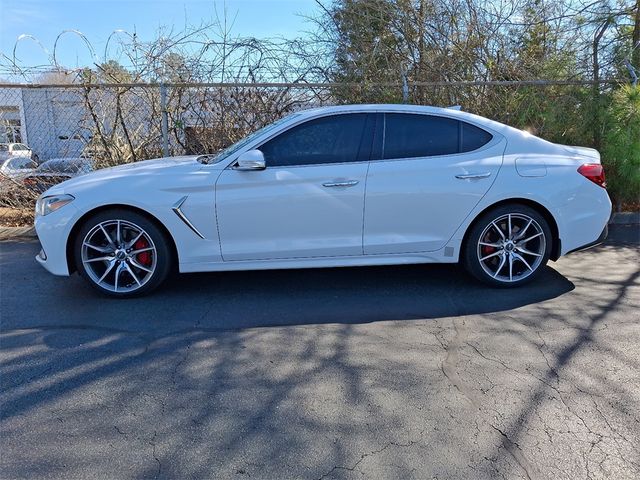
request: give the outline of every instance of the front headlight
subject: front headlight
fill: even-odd
[[[57,210],[61,208],[74,200],[74,196],[65,194],[66,195],[56,195],[39,198],[36,203],[36,207],[35,211],[36,215],[44,216]]]

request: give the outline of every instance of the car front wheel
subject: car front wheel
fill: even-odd
[[[97,290],[107,295],[115,297],[130,297],[145,294],[158,287],[167,276],[170,270],[171,260],[171,252],[165,235],[154,223],[144,216],[132,211],[124,210],[109,210],[97,214],[89,219],[79,230],[75,243],[75,259],[78,272]]]
[[[549,259],[552,242],[551,230],[545,218],[534,209],[524,205],[513,204],[501,206],[482,215],[471,228],[464,247],[464,265],[473,276],[487,284],[503,287],[514,287],[532,280],[543,268]]]

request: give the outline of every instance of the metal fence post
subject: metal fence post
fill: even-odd
[[[402,77],[402,91],[403,103],[405,104],[409,103],[409,89],[407,75],[404,69],[401,73]]]
[[[165,84],[160,84],[160,95],[161,117],[162,142],[163,156],[169,156],[168,121],[167,98],[167,90]]]

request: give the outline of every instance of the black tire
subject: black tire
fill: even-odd
[[[462,262],[468,272],[474,277],[484,283],[492,286],[506,288],[518,287],[535,279],[544,268],[549,259],[553,243],[552,232],[546,219],[537,210],[525,205],[514,203],[502,205],[482,214],[471,226],[462,248]],[[511,235],[507,235],[509,217],[512,223]],[[529,220],[532,221],[518,240]],[[523,273],[518,275],[512,275],[514,271]],[[509,261],[513,263],[509,272]],[[527,244],[521,242],[530,238]],[[522,248],[528,253],[523,253]]]
[[[129,298],[145,295],[157,288],[167,278],[174,262],[170,241],[155,222],[136,212],[124,209],[112,209],[99,212],[84,222],[77,232],[74,242],[74,259],[78,273],[95,289],[105,295],[117,298]],[[103,274],[107,275],[103,282],[99,282],[99,277]],[[144,232],[134,243],[139,230]],[[121,239],[117,239],[117,233],[120,228]]]

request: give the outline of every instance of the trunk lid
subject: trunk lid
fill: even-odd
[[[592,148],[583,147],[577,146],[563,146],[564,149],[572,155],[577,156],[583,158],[590,163],[601,163],[601,158],[600,153],[596,150]]]

